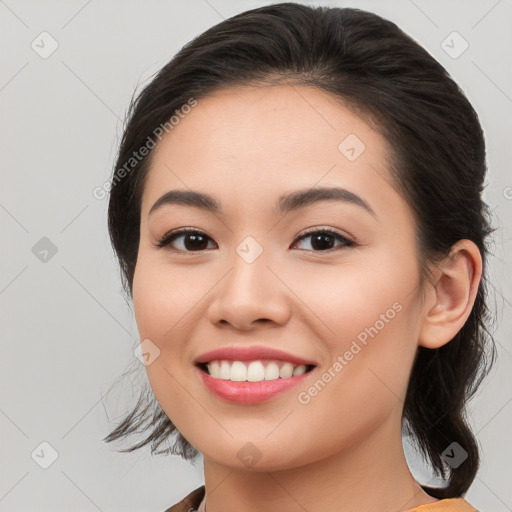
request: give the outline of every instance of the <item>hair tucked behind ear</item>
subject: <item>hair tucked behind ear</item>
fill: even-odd
[[[403,412],[404,427],[414,438],[435,472],[448,480],[445,489],[426,489],[435,497],[458,497],[468,489],[476,474],[479,462],[478,447],[465,418],[465,407],[492,363],[494,356],[493,338],[488,329],[491,319],[486,303],[487,248],[486,239],[491,233],[488,208],[481,197],[486,169],[484,139],[477,115],[463,93],[440,64],[394,24],[374,14],[355,9],[314,8],[292,3],[282,3],[248,11],[228,19],[208,30],[185,46],[157,75],[132,104],[112,180],[109,209],[109,229],[112,243],[119,259],[125,289],[131,294],[139,240],[140,206],[142,192],[151,154],[121,176],[119,171],[154,131],[192,98],[199,100],[217,89],[236,85],[284,83],[315,86],[338,97],[361,115],[371,120],[387,139],[390,148],[389,165],[395,186],[412,208],[417,228],[418,258],[424,279],[428,278],[428,264],[445,255],[458,240],[469,239],[477,245],[484,261],[483,276],[471,314],[462,329],[449,343],[438,349],[419,348],[412,372]],[[150,432],[145,441],[132,447],[129,451],[151,443],[153,450],[174,434],[178,441],[168,450],[191,459],[197,452],[177,430],[155,401],[148,407],[147,397],[138,402],[134,410],[105,440],[111,441],[139,431]],[[455,441],[469,454],[460,466],[452,468],[443,461],[442,453]]]

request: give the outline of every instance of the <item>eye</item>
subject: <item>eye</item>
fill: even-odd
[[[204,233],[198,230],[189,228],[181,228],[181,229],[167,233],[162,238],[159,242],[155,244],[157,247],[162,248],[170,245],[176,241],[182,239],[179,245],[182,247],[174,247],[180,252],[200,252],[206,248],[207,242],[210,238]]]
[[[349,247],[355,245],[355,243],[334,230],[329,228],[315,228],[315,229],[305,233],[297,239],[298,241],[311,238],[311,242],[309,244],[315,252],[325,252],[337,249],[332,245],[337,240],[341,242],[337,247],[344,246]]]
[[[177,241],[181,239],[178,247],[174,246],[177,252],[199,252],[212,247],[208,247],[208,242],[213,240],[203,232],[192,228],[182,228],[165,234],[155,246],[159,248],[170,246]],[[305,233],[296,240],[292,246],[297,244],[299,241],[311,238],[310,246],[314,252],[326,252],[334,250],[338,247],[349,247],[356,244],[333,229],[327,228],[315,229]],[[333,247],[336,240],[342,243]],[[305,250],[312,250],[307,248]]]

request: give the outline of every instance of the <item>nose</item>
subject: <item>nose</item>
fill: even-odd
[[[233,260],[233,265],[224,278],[212,291],[215,299],[211,302],[208,312],[209,321],[220,327],[231,326],[237,330],[248,331],[257,328],[268,328],[283,325],[287,322],[290,316],[290,298],[286,287],[277,276],[278,272],[267,267],[267,259],[261,256],[252,263],[248,263],[236,254]]]

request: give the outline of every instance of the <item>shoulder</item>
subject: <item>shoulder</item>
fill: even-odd
[[[190,493],[182,500],[164,511],[165,512],[191,512],[196,511],[204,496],[205,492],[205,486],[203,485]]]
[[[450,499],[444,499],[431,503],[417,507],[406,512],[478,512],[478,510],[469,504],[465,499],[461,498],[452,498]]]
[[[478,510],[469,504],[467,501],[462,498],[455,498],[453,499],[444,499],[412,509],[406,512],[478,512]],[[192,512],[196,511],[204,496],[205,492],[205,486],[203,485],[190,493],[182,500],[164,511],[165,512]]]

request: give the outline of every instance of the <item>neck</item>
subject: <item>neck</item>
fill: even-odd
[[[280,512],[284,510],[292,512],[333,512],[341,510],[345,512],[373,512],[377,510],[384,512],[401,512],[436,500],[424,492],[414,479],[409,470],[402,447],[401,430],[393,421],[381,426],[361,442],[344,449],[328,457],[299,467],[277,471],[246,471],[222,465],[205,456],[204,467],[206,495],[205,500],[207,512],[254,512],[264,510],[268,512]]]

